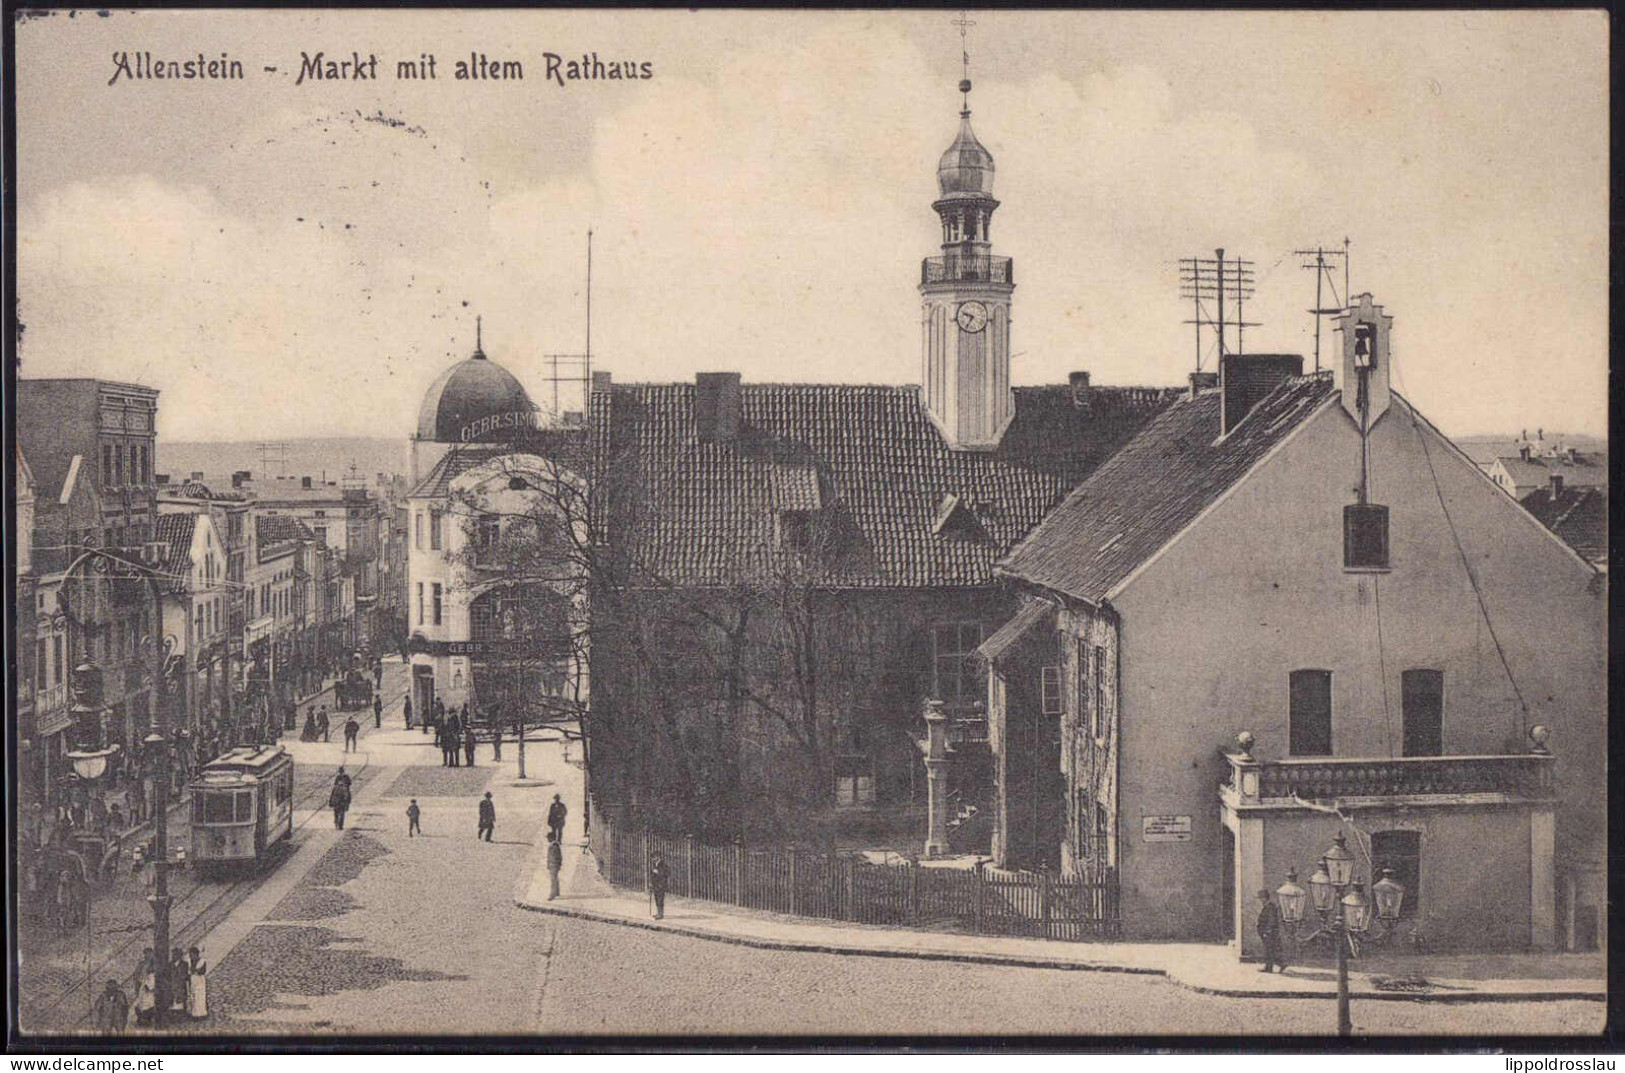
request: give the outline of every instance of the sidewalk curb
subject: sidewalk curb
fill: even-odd
[[[758,938],[675,924],[633,919],[575,907],[527,902],[528,890],[516,893],[515,904],[520,908],[534,912],[679,935],[757,949],[994,965],[1059,970],[1161,976],[1173,984],[1195,993],[1241,998],[1336,1000],[1334,991],[1281,991],[1216,987],[1192,982],[1162,968],[981,952],[874,948],[806,940]],[[1360,1001],[1440,1002],[1444,1003],[1568,1001],[1606,1001],[1606,990],[1599,992],[1523,992],[1513,993],[1470,991],[1440,993],[1354,991],[1352,997]]]

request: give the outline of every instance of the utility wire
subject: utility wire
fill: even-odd
[[[1426,438],[1420,428],[1415,409],[1406,401],[1412,427],[1422,448],[1437,498],[1465,572],[1474,593],[1479,611],[1518,703],[1521,735],[1527,737],[1529,713],[1526,701],[1514,675],[1489,613],[1486,602],[1448,507],[1431,457]],[[1395,369],[1395,378],[1397,382],[1397,368],[1391,364],[1390,368]]]

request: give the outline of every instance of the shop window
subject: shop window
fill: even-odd
[[[1380,876],[1382,869],[1387,868],[1393,871],[1395,880],[1405,888],[1400,914],[1402,918],[1414,918],[1421,904],[1420,833],[1415,831],[1394,830],[1374,832],[1371,836],[1371,862],[1376,875]]]
[[[1344,549],[1345,569],[1387,569],[1389,565],[1389,532],[1387,507],[1373,504],[1349,504],[1344,507]]]
[[[1290,675],[1289,751],[1292,756],[1329,756],[1332,752],[1331,671],[1322,670],[1294,670]]]
[[[978,700],[985,696],[986,686],[981,663],[974,654],[982,639],[980,624],[975,622],[955,622],[936,625],[933,630],[933,697],[949,703],[966,703]]]
[[[1442,754],[1442,727],[1443,671],[1411,668],[1402,672],[1402,698],[1403,756],[1437,756]]]

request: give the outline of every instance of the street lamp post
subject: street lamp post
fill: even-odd
[[[1282,918],[1290,936],[1303,943],[1325,938],[1333,943],[1336,959],[1338,1034],[1344,1037],[1352,1035],[1348,971],[1349,956],[1358,956],[1362,939],[1368,934],[1372,921],[1373,902],[1354,873],[1354,856],[1348,851],[1343,833],[1339,832],[1320,860],[1318,870],[1310,877],[1308,893],[1298,884],[1296,869],[1288,869],[1287,881],[1276,890]],[[1394,879],[1392,870],[1385,867],[1373,889],[1378,917],[1386,923],[1389,935],[1398,919],[1405,888]],[[1312,931],[1298,938],[1297,927],[1304,919],[1305,903],[1311,900],[1321,923]]]

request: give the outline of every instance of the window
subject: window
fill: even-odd
[[[1387,569],[1389,565],[1388,507],[1372,504],[1351,504],[1344,507],[1344,549],[1345,569]]]
[[[117,486],[124,484],[123,459],[122,446],[113,444],[112,449],[113,477],[113,484]]]
[[[417,582],[417,597],[418,611],[417,618],[419,626],[425,624],[425,586],[423,582]]]
[[[414,525],[415,535],[414,544],[416,549],[421,551],[424,547],[424,532],[423,511],[417,511],[414,516]]]
[[[113,472],[113,446],[105,443],[102,448],[102,458],[101,477],[103,486],[110,486],[114,483]]]
[[[203,605],[200,604],[195,607],[195,612],[194,616],[195,622],[196,643],[200,646],[202,645],[205,629],[205,614]]]
[[[1405,887],[1400,914],[1402,918],[1414,918],[1420,903],[1420,833],[1415,831],[1393,830],[1373,833],[1371,837],[1371,862],[1378,878],[1383,868],[1393,869],[1395,880]]]
[[[1332,753],[1331,671],[1322,670],[1294,670],[1290,675],[1289,751],[1292,756],[1326,756]]]
[[[441,550],[443,543],[443,513],[433,509],[430,513],[430,544],[432,550]]]
[[[442,625],[442,587],[441,583],[432,583],[432,596],[433,624],[437,626]]]
[[[474,538],[477,559],[488,559],[499,545],[501,534],[501,520],[496,517],[482,515],[476,519]]]
[[[1075,832],[1075,852],[1080,859],[1090,857],[1093,840],[1091,836],[1092,825],[1090,821],[1095,809],[1087,787],[1080,787],[1075,790],[1074,826]]]
[[[854,807],[871,806],[876,803],[875,783],[872,760],[868,756],[849,755],[836,758],[836,776],[835,783],[836,803],[838,807]]]
[[[933,694],[935,698],[951,703],[966,703],[981,699],[986,690],[981,665],[974,653],[981,642],[981,625],[975,622],[957,622],[936,625],[933,630]]]
[[[1094,698],[1091,724],[1092,732],[1097,739],[1103,737],[1105,732],[1106,688],[1105,681],[1106,649],[1102,646],[1094,646],[1093,672]]]
[[[63,658],[63,637],[59,635],[53,637],[52,641],[54,685],[62,685],[64,681],[65,667],[65,662]]]
[[[325,545],[327,538],[327,531],[326,527],[314,527],[314,534],[317,541]]]
[[[1061,691],[1061,668],[1057,666],[1047,666],[1040,669],[1040,681],[1041,709],[1044,716],[1058,716],[1062,714],[1063,702]]]
[[[33,677],[36,689],[47,685],[49,681],[49,670],[47,660],[47,646],[45,640],[42,638],[37,640],[35,665],[33,669]]]
[[[1442,725],[1443,671],[1411,668],[1402,672],[1403,756],[1437,756],[1442,754]]]

